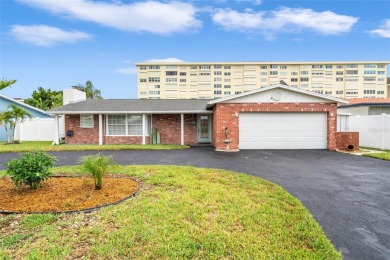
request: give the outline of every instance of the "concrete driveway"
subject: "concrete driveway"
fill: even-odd
[[[120,164],[129,165],[133,164],[190,165],[200,167],[219,168],[241,172],[260,177],[280,185],[301,201],[323,228],[326,234],[340,251],[342,251],[345,259],[390,259],[390,161],[386,161],[322,150],[247,150],[236,153],[215,152],[211,147],[197,147],[185,150],[163,151],[106,151],[107,155],[112,154],[114,159]],[[54,153],[59,159],[57,165],[73,165],[77,163],[79,157],[88,154],[93,154],[97,152],[60,152]],[[19,154],[0,154],[0,168],[4,169],[4,163]]]

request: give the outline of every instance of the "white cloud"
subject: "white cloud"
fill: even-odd
[[[381,25],[379,29],[376,29],[369,31],[370,34],[375,35],[380,37],[389,38],[390,38],[390,19],[386,19],[382,25]]]
[[[137,74],[137,68],[135,67],[126,67],[122,68],[119,68],[115,69],[115,72],[122,74],[128,74],[130,75]]]
[[[259,32],[265,37],[271,39],[281,32],[295,32],[305,30],[311,30],[324,35],[347,33],[357,21],[359,19],[351,16],[341,15],[330,11],[318,12],[311,9],[281,7],[277,10],[253,12],[250,8],[243,12],[239,12],[231,9],[217,9],[215,13],[212,16],[212,20],[217,24],[228,30],[234,30],[253,33]]]
[[[170,57],[171,58],[155,59],[151,59],[144,61],[147,62],[183,62],[185,61],[176,58]]]
[[[93,38],[90,34],[85,33],[78,31],[66,31],[59,28],[45,25],[13,25],[10,30],[10,34],[19,41],[31,43],[35,45],[48,47],[62,42],[66,43],[70,43],[83,40],[89,40]]]
[[[159,34],[167,34],[195,29],[201,27],[201,21],[196,19],[197,9],[190,3],[184,3],[175,1],[164,3],[154,1],[138,2],[128,4],[124,4],[119,1],[107,2],[102,2],[87,0],[58,1],[48,0],[18,0],[21,2],[34,7],[46,10],[54,14],[60,15],[69,18],[83,20],[126,31],[147,32]]]

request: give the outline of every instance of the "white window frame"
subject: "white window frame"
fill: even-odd
[[[80,115],[80,128],[94,128],[94,115],[92,114],[84,114],[86,115],[82,114],[84,115]]]
[[[138,115],[136,116],[141,116],[141,118],[143,118],[142,114],[109,114],[105,115],[106,120],[105,121],[106,136],[119,136],[124,137],[122,136],[136,137],[143,136],[143,134],[141,133],[140,135],[130,135],[129,132],[129,126],[128,117],[131,116]],[[109,133],[109,126],[108,121],[109,116],[114,116],[116,115],[124,115],[125,117],[125,135],[113,135]],[[149,136],[151,131],[151,115],[146,114],[145,119],[146,121],[142,123],[142,132],[143,132],[143,127],[145,124],[145,131],[146,129],[145,136]]]

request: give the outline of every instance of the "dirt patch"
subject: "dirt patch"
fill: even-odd
[[[0,178],[0,211],[11,212],[58,212],[80,210],[94,207],[116,202],[129,196],[135,192],[138,188],[138,183],[132,179],[126,178],[115,178],[109,177],[103,178],[103,188],[100,190],[95,190],[93,180],[87,177],[55,177],[47,180],[41,183],[41,187],[35,190],[31,190],[28,186],[21,188],[16,188],[10,178]]]

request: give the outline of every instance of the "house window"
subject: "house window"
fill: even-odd
[[[142,115],[107,115],[107,135],[119,135],[123,136],[127,135],[132,136],[138,136],[142,135]],[[151,120],[150,116],[146,116],[146,122],[145,120],[146,130],[146,135],[150,135],[150,120]]]
[[[94,128],[94,116],[92,115],[80,115],[80,128]]]

